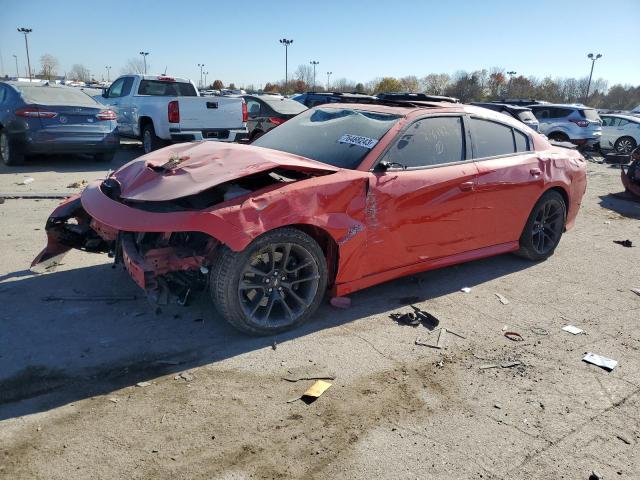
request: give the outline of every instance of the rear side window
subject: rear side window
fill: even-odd
[[[398,163],[408,168],[425,167],[458,162],[465,160],[465,148],[462,121],[461,117],[433,117],[416,121],[403,132],[385,156],[385,161]]]
[[[519,120],[524,121],[522,122],[536,120],[536,118],[531,111],[525,110],[518,112],[517,116]]]
[[[512,128],[492,121],[471,118],[471,126],[474,136],[475,154],[475,158],[483,158],[511,154],[515,152],[514,137],[513,138]]]
[[[198,96],[195,88],[191,83],[185,82],[166,81],[160,80],[141,80],[138,92],[139,95],[159,96]]]
[[[529,145],[529,140],[526,135],[519,131],[514,129],[513,132],[514,133],[516,150],[518,152],[526,152],[530,150]]]
[[[98,103],[81,90],[73,87],[53,86],[21,86],[17,88],[21,91],[22,96],[26,103],[45,105],[67,105],[91,107],[97,107]]]

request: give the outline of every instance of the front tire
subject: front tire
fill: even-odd
[[[556,191],[550,190],[545,193],[538,201],[532,210],[520,238],[520,248],[515,254],[533,261],[540,261],[545,260],[553,254],[564,231],[566,220],[566,204],[562,195]]]
[[[282,228],[267,233],[257,238],[243,251],[235,252],[224,245],[211,271],[210,282],[210,293],[215,306],[229,323],[244,333],[261,336],[275,334],[295,328],[310,318],[318,308],[324,296],[327,283],[327,268],[325,256],[316,241],[305,233],[293,228]]]
[[[0,134],[0,157],[5,165],[9,166],[13,166],[20,165],[24,163],[24,155],[16,151],[16,150],[11,144],[9,136],[6,132],[2,131]]]
[[[146,154],[161,148],[164,146],[164,142],[156,135],[154,127],[152,123],[146,123],[142,130],[142,141],[144,153]]]
[[[615,151],[620,154],[627,155],[629,154],[636,148],[637,144],[634,138],[627,136],[619,138],[615,141],[614,147]]]

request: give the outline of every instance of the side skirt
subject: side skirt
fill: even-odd
[[[331,296],[343,296],[365,288],[408,275],[462,263],[518,250],[519,246],[519,241],[514,241],[505,243],[444,257],[433,259],[410,265],[401,267],[367,276],[354,281],[335,285],[331,292]]]

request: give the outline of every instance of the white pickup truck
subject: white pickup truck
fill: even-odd
[[[98,100],[116,113],[119,135],[127,137],[138,138],[142,140],[145,153],[158,149],[170,142],[181,142],[197,140],[213,140],[231,142],[247,138],[247,111],[244,99],[236,97],[201,97],[193,83],[187,79],[162,76],[131,74],[117,78]]]

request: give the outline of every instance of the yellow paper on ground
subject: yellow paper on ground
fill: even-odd
[[[328,382],[322,380],[318,380],[308,389],[307,389],[303,395],[303,397],[312,397],[317,398],[323,394],[332,384]]]

